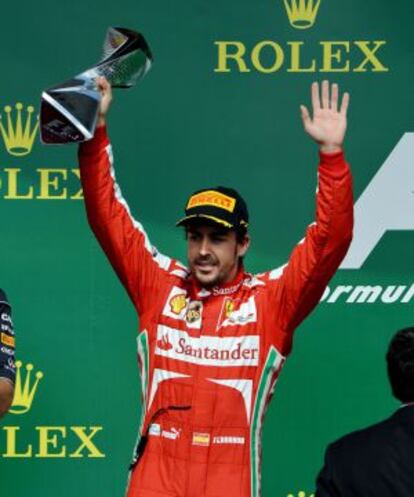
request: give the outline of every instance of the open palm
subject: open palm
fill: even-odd
[[[347,124],[347,111],[350,98],[348,93],[344,93],[341,104],[338,110],[339,92],[338,84],[332,84],[331,89],[328,81],[323,81],[322,85],[321,98],[320,95],[319,85],[317,82],[313,83],[311,88],[313,116],[312,119],[306,106],[301,105],[301,113],[304,127],[306,132],[321,146],[321,150],[327,152],[334,152],[341,149],[345,136]]]

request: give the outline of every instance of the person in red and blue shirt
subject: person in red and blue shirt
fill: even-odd
[[[79,154],[81,177],[87,214],[90,226],[127,291],[139,317],[138,352],[142,389],[142,421],[130,473],[127,497],[258,497],[260,493],[261,434],[264,415],[281,369],[291,350],[293,331],[318,303],[327,285],[346,253],[352,238],[353,206],[351,174],[342,149],[346,128],[349,95],[345,93],[340,103],[338,86],[323,82],[321,92],[318,83],[312,85],[313,116],[304,105],[301,110],[305,131],[319,144],[320,154],[316,200],[316,220],[307,230],[304,238],[294,249],[286,265],[253,276],[244,269],[243,258],[250,245],[247,205],[236,190],[223,187],[203,188],[189,197],[184,216],[177,224],[184,227],[186,234],[188,267],[160,253],[151,243],[141,223],[134,218],[116,182],[112,151],[106,129],[106,117],[111,101],[111,87],[103,77],[97,81],[102,97],[99,120],[94,138],[80,146]]]

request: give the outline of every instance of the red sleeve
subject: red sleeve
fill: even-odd
[[[158,290],[161,278],[165,276],[173,263],[171,259],[159,253],[151,244],[141,224],[132,217],[130,210],[116,182],[113,166],[112,150],[104,127],[98,127],[93,139],[82,144],[79,148],[80,175],[85,199],[87,215],[90,226],[139,313],[145,311]]]
[[[279,326],[287,335],[287,347],[290,351],[291,333],[318,303],[329,281],[332,277],[346,254],[352,239],[353,219],[353,206],[352,179],[349,167],[344,158],[343,151],[333,154],[320,154],[320,164],[318,170],[318,187],[316,197],[316,221],[307,228],[306,235],[293,250],[287,264],[281,268],[268,272],[268,281],[272,301],[277,303],[277,318]]]

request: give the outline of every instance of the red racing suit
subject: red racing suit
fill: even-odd
[[[260,497],[260,442],[263,418],[281,368],[291,348],[293,331],[315,306],[346,253],[352,237],[353,207],[351,174],[342,153],[321,154],[315,223],[308,227],[305,238],[295,247],[286,266],[254,276],[241,269],[230,284],[207,290],[200,287],[182,264],[161,254],[151,244],[141,224],[133,218],[116,182],[112,162],[111,148],[104,128],[98,128],[94,139],[80,146],[80,169],[88,219],[92,229],[135,306],[139,316],[138,355],[142,384],[143,414],[140,430],[140,437],[130,475],[127,497]]]

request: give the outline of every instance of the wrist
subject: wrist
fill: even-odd
[[[332,154],[337,153],[342,151],[342,146],[334,144],[327,144],[321,143],[319,147],[321,153]]]
[[[99,116],[98,118],[96,127],[102,127],[106,126],[106,120],[105,116]]]

